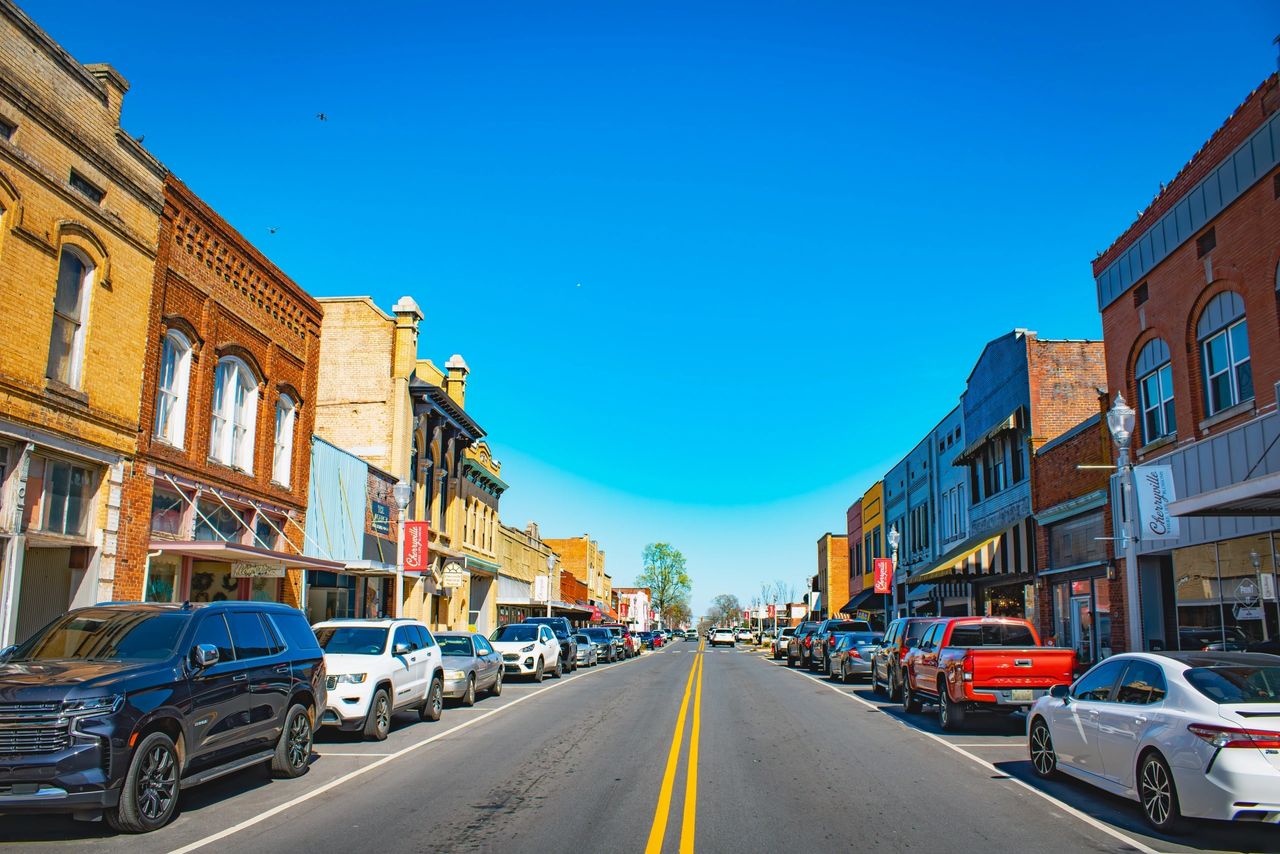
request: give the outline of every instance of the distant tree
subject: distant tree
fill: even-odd
[[[664,625],[675,625],[673,617],[682,613],[687,620],[691,590],[691,581],[686,569],[686,559],[678,549],[669,544],[660,542],[647,545],[642,553],[643,567],[636,580],[637,586],[649,588],[653,610],[662,618]]]
[[[690,624],[692,619],[692,612],[687,602],[677,602],[670,607],[666,625],[675,627],[684,626]]]
[[[720,594],[713,598],[712,603],[708,611],[708,617],[714,625],[725,626],[732,626],[737,625],[741,622],[743,608],[737,596],[733,594]]]

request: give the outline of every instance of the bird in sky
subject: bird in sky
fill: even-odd
[[[317,119],[323,122],[328,120],[327,114],[320,112],[315,115]]]
[[[278,227],[268,227],[268,231],[270,234],[274,234],[278,232]]]

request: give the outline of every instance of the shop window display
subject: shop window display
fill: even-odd
[[[1173,552],[1173,577],[1178,621],[1178,645],[1180,649],[1238,651],[1254,643],[1276,638],[1280,633],[1277,617],[1275,539],[1270,533],[1179,549]]]

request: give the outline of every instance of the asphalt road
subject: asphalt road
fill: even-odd
[[[687,641],[632,661],[587,670],[540,684],[507,682],[502,698],[483,698],[472,710],[451,706],[437,724],[402,715],[388,741],[376,743],[325,733],[318,738],[312,769],[298,780],[277,781],[255,768],[184,793],[181,813],[170,826],[147,836],[118,836],[101,824],[78,823],[62,817],[0,816],[0,842],[25,850],[163,852],[359,851],[400,852],[792,852],[945,850],[995,852],[1058,851],[1280,851],[1280,834],[1273,830],[1206,823],[1179,840],[1147,834],[1136,806],[1067,780],[1045,785],[1031,775],[1020,721],[980,720],[964,733],[940,735],[931,715],[905,715],[860,685],[843,686],[772,662],[754,651],[699,650]]]

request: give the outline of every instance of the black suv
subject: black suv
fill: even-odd
[[[523,619],[523,623],[544,624],[551,628],[561,647],[561,660],[565,672],[573,672],[577,667],[577,656],[578,648],[575,636],[578,632],[565,617],[551,617],[531,617]]]
[[[205,605],[115,604],[76,609],[59,618],[20,645],[0,652],[0,813],[67,812],[86,820],[103,816],[118,831],[147,832],[165,825],[175,812],[180,790],[267,761],[278,776],[297,777],[308,769],[316,710],[326,707],[324,655],[302,613],[285,605],[253,602],[219,602]]]

